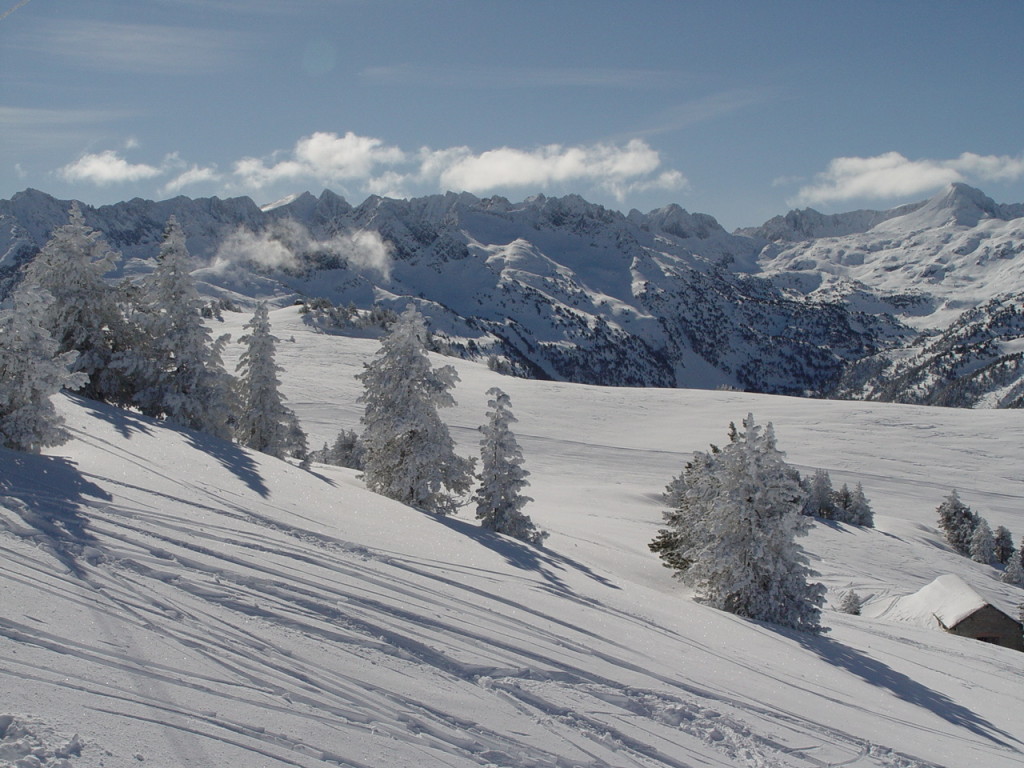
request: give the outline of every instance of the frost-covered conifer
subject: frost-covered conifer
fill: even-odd
[[[324,442],[322,449],[313,452],[310,456],[311,460],[327,464],[363,470],[363,447],[361,439],[354,430],[348,430],[343,428],[339,432],[331,446]]]
[[[1012,536],[1011,532],[1004,526],[1001,525],[996,528],[994,535],[994,559],[1000,564],[1007,565],[1016,551],[1013,545]]]
[[[230,337],[226,334],[214,341],[200,314],[203,306],[190,271],[191,259],[186,247],[184,233],[172,216],[165,231],[155,271],[144,280],[137,315],[137,322],[143,334],[143,342],[132,354],[123,356],[119,364],[136,382],[135,402],[146,415],[165,418],[170,423],[230,439],[237,406],[233,378],[225,371],[222,361],[222,351]]]
[[[824,601],[825,587],[806,581],[811,574],[806,557],[794,539],[805,534],[812,523],[802,515],[803,492],[777,446],[772,425],[762,428],[748,414],[741,432],[730,426],[730,444],[716,453],[704,454],[693,468],[694,482],[684,491],[680,522],[687,526],[679,542],[686,550],[670,553],[678,563],[688,563],[680,577],[695,588],[700,602],[744,616],[808,631],[820,631],[820,609]]]
[[[268,309],[265,302],[260,302],[257,306],[252,320],[243,327],[250,332],[239,339],[246,346],[235,369],[239,372],[238,387],[241,408],[235,433],[239,442],[249,448],[280,458],[290,454],[295,455],[296,449],[304,456],[306,440],[294,414],[284,403],[284,399],[279,390],[280,382],[277,375],[282,369],[275,363],[275,346],[277,339],[271,333]]]
[[[994,537],[988,522],[983,518],[979,518],[971,538],[970,547],[970,553],[971,559],[977,562],[985,564],[991,564],[994,558]]]
[[[452,365],[432,368],[425,348],[426,330],[424,319],[413,305],[409,306],[383,338],[376,356],[357,377],[363,382],[364,391],[359,400],[365,405],[363,418],[364,478],[370,490],[419,508],[441,515],[454,513],[459,505],[459,497],[471,488],[473,461],[455,455],[453,439],[438,415],[438,408],[452,406],[455,402],[450,392],[459,378]]]
[[[25,269],[25,282],[46,292],[52,297],[41,320],[56,343],[58,353],[73,351],[78,353],[72,369],[86,374],[88,380],[78,391],[87,397],[126,405],[129,395],[119,369],[110,365],[115,356],[130,344],[130,334],[121,309],[118,290],[104,281],[104,276],[114,268],[120,256],[110,249],[99,232],[88,226],[77,203],[72,203],[68,223],[56,228],[39,254]]]
[[[940,529],[944,532],[945,538],[955,551],[966,556],[970,554],[971,539],[978,520],[970,508],[960,500],[955,488],[950,494],[937,508]]]
[[[839,610],[844,613],[852,615],[860,615],[863,604],[863,600],[859,594],[852,590],[844,594],[839,606]]]
[[[866,527],[873,527],[873,511],[867,498],[864,492],[862,484],[858,482],[855,488],[850,494],[849,504],[845,511],[845,518],[844,522],[854,525]]]
[[[807,494],[803,508],[803,514],[828,520],[835,519],[835,509],[834,493],[829,473],[823,469],[817,469],[807,485]]]
[[[1020,548],[1009,558],[1001,578],[1003,582],[1017,586],[1024,587],[1024,538],[1022,538]]]
[[[524,461],[521,449],[509,425],[518,421],[512,413],[509,396],[499,388],[490,388],[488,392],[488,423],[481,427],[481,471],[479,477],[480,485],[474,497],[477,506],[476,517],[482,521],[483,527],[535,544],[541,544],[547,536],[546,532],[539,531],[529,517],[522,513],[522,508],[533,499],[520,492],[529,484],[527,479],[529,472],[522,467]]]
[[[0,444],[11,449],[37,453],[41,448],[60,444],[66,441],[68,434],[63,428],[63,420],[52,405],[51,396],[62,388],[75,389],[85,384],[86,376],[83,372],[71,373],[68,367],[74,364],[78,353],[74,351],[58,352],[58,345],[44,325],[43,319],[48,313],[52,298],[44,291],[29,283],[23,283],[0,308],[0,437]]]
[[[707,500],[713,498],[718,492],[718,480],[715,476],[716,458],[720,451],[713,444],[709,452],[695,452],[680,474],[668,485],[664,498],[673,507],[663,513],[666,528],[659,530],[658,534],[648,547],[663,560],[663,565],[674,570],[674,576],[681,579],[693,561],[688,556],[695,545],[708,509]]]

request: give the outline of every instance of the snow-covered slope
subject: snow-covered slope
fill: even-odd
[[[693,451],[724,440],[727,424],[753,410],[759,421],[774,420],[781,446],[800,469],[827,468],[835,483],[862,481],[876,511],[877,531],[820,523],[804,542],[834,604],[851,587],[873,600],[914,592],[942,573],[953,573],[1009,611],[1024,592],[997,582],[997,571],[950,553],[933,527],[935,507],[951,488],[993,523],[1024,533],[1021,414],[797,399],[723,392],[595,387],[501,377],[480,365],[455,361],[462,377],[446,419],[464,454],[474,452],[490,386],[509,391],[535,500],[526,511],[552,535],[542,550],[481,531],[469,512],[441,521],[366,492],[352,471],[315,465],[310,471],[96,404],[60,397],[74,439],[40,457],[0,452],[0,763],[35,748],[41,764],[79,768],[135,766],[674,766],[930,766],[1008,768],[1024,761],[1024,730],[1019,712],[1022,654],[908,625],[826,612],[829,635],[810,638],[695,605],[646,547],[660,523],[659,492]],[[293,307],[272,313],[285,391],[316,446],[359,421],[357,373],[377,343],[313,332]],[[249,316],[227,313],[221,329],[236,332]]]

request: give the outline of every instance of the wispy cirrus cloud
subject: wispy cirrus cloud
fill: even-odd
[[[0,106],[0,128],[6,148],[24,149],[45,147],[50,148],[59,144],[80,143],[95,138],[100,131],[99,125],[128,117],[131,113],[121,110],[99,109],[58,109]]]
[[[1024,177],[1024,156],[982,155],[966,152],[956,158],[943,160],[925,159],[912,160],[897,152],[893,151],[872,157],[841,157],[833,159],[826,170],[816,176],[813,182],[800,188],[796,196],[788,202],[792,205],[823,204],[863,198],[868,199],[891,199],[932,192],[953,182],[1015,181]]]
[[[648,137],[678,131],[694,125],[719,119],[747,109],[761,105],[779,97],[780,90],[771,86],[763,88],[743,88],[721,91],[679,103],[668,108],[655,118],[652,125],[634,133]]]
[[[16,40],[12,46],[74,61],[79,65],[99,70],[134,73],[206,73],[234,65],[248,45],[244,35],[230,30],[217,30],[179,26],[155,25],[64,19],[58,19],[47,25],[38,32]]]
[[[381,85],[414,85],[418,86],[482,88],[560,88],[567,87],[590,88],[651,88],[675,85],[692,81],[692,76],[669,70],[637,68],[505,67],[458,67],[400,63],[365,67],[360,73],[360,78]]]

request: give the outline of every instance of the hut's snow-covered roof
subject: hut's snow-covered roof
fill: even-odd
[[[938,621],[943,628],[951,628],[975,612],[989,603],[956,575],[947,574],[937,578],[913,594],[897,598],[890,603],[878,616],[882,618],[908,623],[924,627],[935,627]]]

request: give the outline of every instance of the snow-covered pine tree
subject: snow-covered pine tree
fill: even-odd
[[[852,493],[845,482],[841,487],[833,493],[832,501],[833,505],[833,519],[842,522],[848,522],[849,510],[853,502]]]
[[[226,334],[214,341],[200,314],[203,306],[190,271],[191,258],[186,247],[184,234],[173,215],[168,222],[155,269],[143,282],[137,315],[137,322],[143,334],[143,341],[139,348],[121,356],[118,365],[137,382],[134,401],[146,415],[165,418],[170,423],[230,440],[237,407],[233,378],[224,370],[222,352],[230,337]]]
[[[310,456],[311,460],[326,464],[363,470],[363,448],[361,438],[354,430],[349,430],[342,428],[331,445],[324,443],[322,449],[312,452]]]
[[[863,489],[862,483],[858,481],[857,485],[850,495],[849,505],[845,511],[846,518],[845,522],[849,524],[866,527],[873,527],[873,511]]]
[[[996,562],[1004,566],[1008,564],[1011,558],[1016,551],[1013,545],[1012,534],[1005,526],[999,525],[994,532],[994,557]]]
[[[969,557],[971,538],[977,523],[977,518],[969,507],[960,500],[955,488],[944,501],[937,508],[939,528],[943,531],[947,541],[955,551]]]
[[[68,434],[63,428],[63,419],[53,406],[50,398],[62,388],[75,389],[85,384],[87,378],[84,372],[69,372],[79,353],[72,351],[61,351],[43,323],[53,298],[31,283],[23,282],[0,308],[0,444],[10,449],[38,453],[41,448],[60,444],[66,441]]]
[[[690,552],[697,543],[703,519],[708,510],[708,501],[718,493],[718,480],[713,472],[717,468],[716,458],[721,450],[713,444],[708,452],[695,452],[682,471],[667,487],[663,499],[672,506],[662,514],[667,528],[660,529],[657,535],[649,544],[649,548],[661,558],[664,566],[674,570],[673,576],[682,580],[691,563]]]
[[[821,631],[820,611],[825,599],[825,586],[807,582],[812,572],[796,538],[806,533],[812,523],[802,514],[803,492],[777,446],[772,425],[762,428],[748,414],[741,432],[730,426],[730,443],[717,454],[706,454],[708,476],[684,492],[684,504],[691,505],[692,528],[683,536],[690,548],[675,556],[690,565],[682,572],[682,579],[697,590],[698,601],[739,615],[811,632]]]
[[[71,204],[68,223],[56,228],[40,252],[26,267],[24,281],[50,294],[53,300],[48,305],[42,321],[57,345],[57,353],[78,352],[72,370],[85,373],[89,380],[77,391],[92,399],[109,401],[122,405],[127,404],[130,395],[120,370],[110,362],[131,343],[131,335],[123,314],[118,290],[103,279],[115,267],[120,256],[110,249],[100,233],[86,224],[79,206],[77,202]]]
[[[979,518],[976,525],[970,541],[970,553],[971,559],[977,562],[985,564],[992,564],[994,557],[994,536],[988,523],[984,518]]]
[[[863,600],[859,594],[852,590],[845,593],[839,605],[839,610],[844,613],[852,615],[860,615],[863,604]]]
[[[476,515],[484,527],[536,545],[542,544],[548,533],[537,529],[532,521],[521,509],[533,499],[522,494],[522,490],[530,484],[527,479],[529,472],[522,467],[524,461],[521,449],[509,425],[517,421],[511,410],[510,397],[498,387],[488,389],[488,423],[479,428],[483,436],[480,441],[481,457],[480,485],[474,497],[477,506]]]
[[[293,410],[286,408],[287,433],[286,438],[286,451],[288,455],[300,460],[300,466],[305,469],[309,468],[310,455],[308,438]]]
[[[803,507],[803,514],[828,520],[835,519],[836,511],[833,489],[829,473],[823,469],[817,469],[806,487],[807,495]]]
[[[382,339],[376,356],[357,377],[365,388],[359,399],[365,406],[363,418],[364,478],[370,490],[438,515],[454,513],[459,505],[459,497],[471,488],[474,461],[457,456],[448,429],[438,415],[438,409],[456,404],[450,392],[458,380],[457,371],[450,365],[432,369],[425,347],[427,331],[423,317],[411,303]]]
[[[1001,578],[1003,582],[1017,586],[1024,587],[1024,538],[1022,538],[1020,548],[1009,558]]]
[[[305,438],[294,414],[284,403],[284,397],[280,392],[278,374],[282,369],[275,362],[275,346],[277,339],[272,334],[266,302],[260,302],[257,306],[252,320],[243,327],[250,332],[242,336],[239,341],[246,346],[237,364],[239,397],[241,407],[235,431],[236,437],[242,445],[278,458],[294,454],[297,447],[304,457]]]

